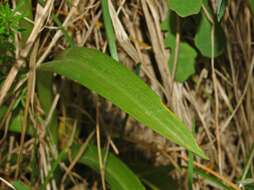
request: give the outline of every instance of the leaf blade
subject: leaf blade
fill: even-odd
[[[145,189],[139,179],[121,160],[116,157],[111,153],[109,153],[107,157],[105,168],[106,175],[105,176],[108,183],[109,183],[112,190],[127,190],[132,189],[143,190]],[[99,160],[98,155],[97,148],[95,145],[89,144],[83,156],[79,159],[78,163],[84,164],[95,170],[99,173]],[[72,147],[72,153],[73,157],[78,154],[79,146],[80,145],[76,145]],[[104,151],[102,151],[103,155],[107,153]]]
[[[170,9],[176,12],[179,16],[184,17],[186,17],[195,14],[199,13],[202,5],[202,0],[191,0],[193,1],[185,0],[168,0],[168,4]]]
[[[15,188],[17,190],[31,190],[31,188],[25,185],[23,182],[19,181],[16,181],[12,182],[12,184]]]
[[[227,0],[218,0],[216,4],[217,4],[216,7],[216,11],[217,21],[220,22],[223,17],[224,16],[227,4]]]
[[[212,43],[211,39],[212,31],[212,24],[206,16],[205,14],[202,14],[201,22],[198,30],[195,36],[194,41],[195,45],[199,50],[203,56],[210,58],[212,58]],[[225,48],[225,42],[226,40],[225,35],[223,30],[219,24],[215,22],[214,41],[214,57],[216,57],[222,54]]]
[[[183,82],[185,81],[191,76],[195,73],[195,61],[197,54],[194,48],[193,48],[188,44],[184,42],[180,42],[179,47],[179,51],[176,70],[175,76],[175,80],[179,82]],[[172,48],[172,54],[168,62],[169,64],[169,68],[172,73],[173,70],[174,60],[175,54],[175,50],[176,49]]]
[[[203,152],[196,143],[189,129],[187,129],[183,123],[178,119],[174,113],[167,109],[158,96],[141,80],[136,75],[108,56],[94,49],[82,48],[74,48],[66,51],[59,59],[47,64],[42,65],[40,69],[58,73],[83,85],[109,100],[136,119],[142,123],[168,139],[188,149],[203,158],[207,158]]]

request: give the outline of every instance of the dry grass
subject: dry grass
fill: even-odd
[[[141,63],[141,71],[140,75],[151,87],[158,94],[163,97],[166,104],[190,127],[195,119],[197,131],[196,137],[199,145],[204,149],[210,160],[204,161],[197,158],[195,164],[203,170],[219,178],[234,189],[240,189],[236,184],[236,180],[242,174],[246,159],[254,142],[254,81],[253,73],[254,61],[252,45],[253,27],[253,17],[245,1],[231,0],[223,21],[223,26],[228,39],[225,53],[217,59],[211,60],[201,58],[197,60],[197,72],[188,82],[181,84],[173,82],[167,63],[170,52],[164,46],[163,39],[165,34],[160,30],[160,22],[166,17],[167,5],[163,0],[135,0],[129,1],[118,0],[110,2],[110,11],[117,40],[117,44],[120,61],[132,70],[136,64]],[[44,8],[38,4],[34,6],[35,17],[33,30],[24,47],[20,45],[19,36],[16,37],[17,50],[16,55],[16,62],[12,67],[2,83],[0,91],[0,105],[7,105],[9,109],[1,121],[0,158],[1,165],[0,176],[8,181],[16,177],[28,183],[26,163],[31,161],[30,157],[34,154],[34,145],[37,143],[40,157],[38,163],[40,171],[39,177],[34,182],[34,189],[38,188],[39,181],[50,171],[50,160],[54,155],[45,135],[44,128],[33,118],[42,116],[43,112],[37,97],[35,87],[36,67],[67,47],[63,32],[55,25],[49,15],[54,12],[61,15],[63,26],[78,46],[93,47],[105,52],[107,48],[99,0],[77,0],[71,1],[72,5],[60,0],[47,0]],[[128,119],[124,133],[124,140],[133,142],[156,164],[171,164],[177,168],[181,165],[186,167],[187,154],[185,150],[173,144],[132,120]],[[90,117],[95,118],[86,108],[94,109],[97,104],[94,96],[76,85],[58,79],[54,87],[56,94],[60,88],[68,88],[72,90],[72,94],[62,94],[57,107],[53,105],[52,109],[56,108],[61,116],[65,126],[73,126],[76,122],[87,123],[87,117],[80,113],[76,115],[69,113],[72,107],[84,104],[84,108],[78,108]],[[120,122],[116,118],[122,120],[125,114],[120,111],[109,103],[99,100],[100,104],[99,109],[101,120],[110,124],[105,135],[113,136]],[[23,88],[27,89],[22,126],[23,132],[21,136],[7,132],[13,114],[12,109]],[[76,189],[86,189],[86,182],[76,173],[71,171],[74,165],[69,166],[61,165],[66,171],[64,178],[68,177],[76,185]],[[37,131],[38,136],[27,139],[24,134],[29,122]],[[195,180],[194,189],[215,189],[208,185],[204,179]],[[79,93],[81,97],[87,96],[93,103],[88,106],[88,101],[78,97],[72,102],[68,97]],[[186,178],[186,170],[172,173],[175,178],[181,180]],[[30,69],[21,80],[19,76],[21,71],[25,66]],[[10,162],[11,158],[17,154],[23,157],[16,163]],[[58,189],[54,181],[46,189]],[[8,150],[8,156],[2,155],[3,150]],[[6,189],[5,183],[1,183],[0,189]],[[93,189],[98,185],[95,179]],[[254,166],[252,162],[252,172],[254,172]]]

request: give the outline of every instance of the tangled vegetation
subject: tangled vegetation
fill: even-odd
[[[163,190],[173,189],[214,190],[250,190],[254,189],[254,118],[254,79],[253,74],[254,60],[252,47],[254,7],[254,1],[218,0],[65,0],[0,0],[0,185],[0,189],[35,190],[54,190],[61,189],[78,190],[95,189],[130,190],[156,189]]]

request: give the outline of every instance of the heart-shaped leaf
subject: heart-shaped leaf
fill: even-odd
[[[183,82],[187,80],[189,77],[195,73],[195,59],[197,55],[196,51],[188,44],[184,42],[180,42],[179,47],[179,51],[177,61],[176,71],[175,76],[175,80],[179,82]],[[175,49],[172,49],[171,54],[169,61],[169,67],[170,71],[173,71],[174,60],[175,56]]]
[[[199,13],[202,5],[202,0],[168,0],[168,4],[170,9],[176,12],[179,16],[184,17],[186,17],[195,14]]]
[[[198,48],[202,55],[211,58],[212,56],[212,24],[208,19],[205,14],[202,14],[200,25],[194,39],[196,47]],[[215,22],[214,43],[214,57],[216,57],[222,54],[224,50],[225,44],[226,39],[223,31],[220,25],[214,21]]]
[[[185,42],[180,42],[179,47],[177,62],[175,77],[174,79],[179,82],[183,82],[187,80],[189,77],[195,73],[195,61],[197,54],[196,50],[187,43]],[[176,37],[174,33],[173,35],[172,29],[171,27],[172,23],[170,23],[170,18],[172,15],[170,14],[161,24],[161,29],[168,32],[164,41],[164,43],[166,48],[170,48],[171,50],[170,54],[170,58],[168,62],[170,71],[172,72],[173,71],[174,59],[175,61]]]

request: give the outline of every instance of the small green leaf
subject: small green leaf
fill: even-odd
[[[32,5],[32,1],[30,0],[24,0],[20,1],[17,1],[17,10],[23,15],[27,18],[33,20],[33,14]],[[23,16],[19,23],[20,28],[23,29],[24,29],[21,33],[21,37],[22,45],[24,45],[30,34],[33,28],[33,24],[32,24],[26,20],[25,19]]]
[[[199,13],[202,5],[202,0],[168,0],[168,4],[170,9],[176,12],[179,16],[184,17],[186,17],[195,14]]]
[[[248,0],[248,3],[250,8],[252,12],[253,15],[254,13],[254,0]]]
[[[167,34],[165,39],[164,42],[166,48],[170,48],[175,49],[176,43],[176,38],[174,34],[173,35],[171,31],[170,30]]]
[[[193,180],[194,166],[193,161],[194,163],[194,156],[192,152],[188,152],[188,158],[189,156],[188,163],[188,167],[187,171],[188,175],[188,188],[189,190],[193,190]],[[193,134],[195,134],[195,129],[196,127],[195,122],[193,122],[192,129]]]
[[[196,51],[188,44],[184,42],[180,42],[179,47],[178,59],[177,64],[175,76],[175,80],[179,82],[183,82],[187,80],[189,77],[195,73],[195,59],[197,55]],[[173,70],[175,50],[176,49],[172,49],[171,54],[169,61],[169,68],[172,73]]]
[[[112,154],[110,152],[107,156],[107,159],[105,167],[105,176],[108,183],[110,184],[111,190],[142,190],[146,189],[144,187],[137,176],[119,159]],[[97,147],[93,145],[90,144],[87,148],[84,154],[80,159],[78,162],[86,165],[95,170],[99,173],[99,161]],[[78,153],[79,148],[80,149],[78,145],[76,145],[72,147],[72,155],[73,159]],[[105,151],[102,151],[102,156],[104,157],[106,153]]]
[[[170,29],[170,14],[167,14],[166,18],[160,23],[160,27],[162,31],[168,32]]]
[[[240,181],[237,183],[241,185],[239,186],[244,186],[244,189],[248,190],[250,190],[248,189],[253,190],[254,186],[254,179],[252,178],[247,178],[245,179]]]
[[[2,118],[3,118],[5,114],[8,109],[6,106],[1,106],[0,109],[0,120],[2,120]]]
[[[107,39],[109,44],[109,50],[112,57],[113,58],[116,60],[118,60],[118,57],[116,44],[115,33],[113,27],[111,18],[109,9],[109,5],[108,0],[101,0],[101,4],[103,15],[104,25],[106,32]]]
[[[15,181],[11,184],[17,189],[15,190],[31,190],[31,188],[30,188],[24,184],[20,181]]]
[[[40,69],[58,73],[72,80],[76,81],[106,98],[118,106],[124,111],[142,123],[168,139],[184,147],[202,157],[207,158],[195,141],[190,131],[181,120],[162,103],[158,95],[154,92],[137,76],[126,68],[124,66],[108,56],[94,49],[80,48],[74,48],[65,51],[62,56],[55,60],[41,66]]]
[[[183,82],[187,80],[189,77],[195,73],[195,59],[197,55],[197,53],[195,49],[191,47],[188,43],[184,42],[180,42],[179,47],[179,48],[176,71],[174,79],[179,82]],[[164,28],[167,33],[166,37],[164,41],[165,47],[171,49],[170,56],[170,58],[168,62],[170,71],[172,72],[174,63],[175,56],[176,42],[176,38],[172,31],[171,31],[169,18],[168,18],[164,21],[163,26]],[[167,25],[165,24],[168,23]]]
[[[242,185],[246,184],[246,178],[251,178],[254,176],[251,176],[251,166],[253,162],[254,158],[254,144],[253,144],[250,151],[249,155],[247,157],[246,163],[243,165],[245,165],[243,170],[242,175],[238,183],[240,184],[244,184]],[[250,182],[248,179],[247,182]],[[254,183],[254,181],[251,182]]]
[[[216,11],[216,13],[218,22],[220,22],[220,21],[224,15],[225,11],[228,1],[226,0],[217,0],[217,3],[216,8],[217,6]]]
[[[202,55],[211,58],[212,56],[212,25],[204,14],[202,14],[202,16],[199,28],[194,40],[195,42],[196,47],[198,48]],[[216,57],[222,54],[224,50],[225,44],[226,39],[223,31],[221,27],[218,23],[215,23],[214,42],[214,57]]]
[[[38,97],[40,101],[42,107],[45,113],[45,116],[46,118],[49,113],[52,105],[53,98],[54,99],[52,91],[53,76],[52,73],[40,71],[37,71],[37,81],[36,79],[37,85],[37,89]],[[56,144],[58,143],[58,125],[56,111],[53,111],[51,119],[48,125],[48,128],[50,132],[50,136],[51,136],[53,142]]]
[[[9,128],[8,129],[10,132],[19,133],[21,132],[23,117],[23,115],[24,115],[22,111],[18,111],[20,112],[14,114],[12,117]],[[27,129],[26,133],[31,135],[34,134],[34,128],[31,128],[33,127],[29,125],[27,128]]]
[[[17,132],[21,130],[22,126],[21,124],[22,124],[23,117],[23,113],[21,110],[17,115],[13,116],[13,117],[11,121],[11,123],[9,129],[11,131],[17,131]]]
[[[217,189],[224,190],[233,190],[233,188],[229,187],[222,182],[224,181],[222,181],[216,177],[207,173],[200,169],[196,168],[195,167],[194,172],[195,174],[201,177],[209,184]]]

